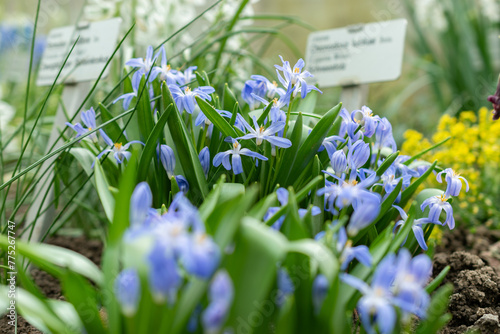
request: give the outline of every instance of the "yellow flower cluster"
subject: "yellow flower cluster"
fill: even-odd
[[[462,191],[460,197],[468,196],[466,201],[460,201],[460,208],[467,211],[476,216],[480,209],[475,203],[485,203],[485,187],[491,184],[489,180],[485,180],[485,176],[492,177],[500,164],[500,121],[492,121],[490,111],[486,108],[481,108],[477,117],[474,112],[462,112],[457,118],[446,115],[442,116],[439,122],[436,133],[432,136],[432,140],[428,140],[420,133],[414,130],[407,130],[404,135],[405,141],[402,147],[402,154],[414,155],[451,136],[448,141],[441,146],[423,156],[422,159],[432,162],[437,159],[439,165],[445,168],[450,167],[463,176],[469,181],[470,191],[466,194]],[[437,186],[435,179],[432,184]]]

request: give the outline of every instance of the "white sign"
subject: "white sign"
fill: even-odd
[[[344,86],[395,80],[401,75],[407,21],[403,19],[379,22],[311,33],[308,38],[306,54],[306,69],[314,75],[317,83],[321,87]]]
[[[47,40],[47,45],[40,64],[40,68],[37,80],[37,85],[41,86],[46,85],[51,85],[54,81],[64,61],[77,38],[79,39],[58,79],[58,83],[73,83],[93,80],[97,79],[109,58],[112,54],[115,48],[121,22],[121,18],[114,18],[109,20],[91,23],[84,26],[75,27],[75,26],[62,27],[51,30]],[[105,76],[109,70],[109,66],[103,75]]]

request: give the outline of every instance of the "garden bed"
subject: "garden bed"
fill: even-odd
[[[78,237],[64,236],[53,236],[46,243],[66,248],[79,253],[86,257],[96,264],[100,266],[102,250],[102,243],[98,240],[94,239],[90,240],[83,236]],[[40,289],[43,294],[49,298],[56,299],[64,299],[59,281],[52,276],[41,270],[34,268],[31,272],[33,281]],[[19,315],[17,333],[20,334],[38,334],[42,333]],[[10,334],[15,332],[14,328],[7,323],[9,319],[3,316],[0,320],[0,333]]]
[[[468,330],[479,329],[484,333],[500,333],[500,323],[498,319],[500,312],[500,231],[491,230],[481,227],[473,234],[464,229],[457,229],[443,235],[442,242],[436,249],[433,272],[438,275],[448,264],[451,268],[443,283],[451,282],[454,286],[454,291],[451,297],[449,311],[453,318],[441,333],[446,334],[453,334],[464,333]],[[47,243],[70,249],[83,255],[100,266],[102,248],[102,243],[97,240],[89,240],[84,237],[57,236],[49,239]],[[64,299],[58,280],[50,275],[38,269],[32,269],[33,280],[47,297],[57,299]],[[37,334],[41,332],[32,326],[21,317],[18,317],[18,334]],[[0,333],[7,333],[13,329],[7,323],[7,318],[3,317],[0,322]]]
[[[457,229],[443,236],[442,244],[437,248],[434,260],[434,273],[439,273],[445,266],[450,265],[450,271],[443,282],[449,282],[453,284],[454,290],[450,300],[449,311],[453,317],[442,333],[447,334],[463,333],[468,330],[479,329],[483,333],[500,333],[500,324],[499,320],[500,310],[500,232],[480,227],[475,234],[470,233],[463,229]]]

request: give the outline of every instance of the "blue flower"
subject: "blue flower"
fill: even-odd
[[[384,116],[379,122],[375,132],[375,142],[373,148],[374,151],[378,151],[385,147],[388,147],[392,149],[392,152],[396,152],[397,146],[393,136],[392,130],[392,126],[388,120]]]
[[[266,93],[266,86],[265,82],[258,82],[254,80],[247,80],[242,90],[241,94],[243,99],[249,106],[251,110],[255,109],[260,103],[260,101],[256,100],[254,96],[264,97]]]
[[[285,88],[286,87],[293,86],[293,96],[295,96],[300,92],[303,100],[310,91],[315,90],[322,93],[318,88],[312,85],[308,85],[305,79],[309,77],[314,77],[311,73],[307,71],[302,71],[305,64],[304,59],[299,59],[292,69],[288,61],[284,61],[280,55],[280,58],[283,64],[282,66],[276,65],[275,66],[279,80]],[[282,70],[283,76],[278,72]]]
[[[148,262],[150,267],[149,274],[149,281],[153,298],[158,303],[162,303],[166,300],[168,300],[169,305],[173,305],[176,300],[177,292],[182,282],[182,278],[178,266],[173,249],[159,242],[156,242],[148,257]]]
[[[466,187],[466,192],[470,191],[469,190],[469,185],[466,179],[459,174],[454,171],[450,168],[446,168],[446,169],[438,173],[436,177],[438,182],[442,184],[442,178],[441,176],[444,172],[445,176],[445,179],[447,183],[447,187],[445,195],[448,197],[451,196],[459,196],[462,186],[461,180],[465,181]]]
[[[206,177],[207,177],[209,172],[210,166],[210,154],[209,149],[208,147],[204,147],[200,152],[199,155],[199,159],[203,169],[205,176]]]
[[[324,301],[328,293],[330,285],[327,278],[322,274],[316,276],[313,282],[312,289],[312,300],[315,313],[318,314],[320,311]]]
[[[176,80],[179,85],[180,86],[184,86],[192,82],[196,77],[196,75],[192,73],[197,69],[197,66],[189,66],[184,72],[180,71],[177,71],[176,76]]]
[[[131,144],[138,144],[145,145],[140,141],[130,141],[124,145],[121,143],[114,143],[109,137],[102,133],[101,133],[107,145],[112,146],[112,148],[105,149],[97,155],[97,159],[100,159],[104,154],[109,152],[112,153],[118,164],[123,163],[124,159],[129,160],[132,154],[127,151]],[[95,164],[92,164],[92,168],[93,166]]]
[[[274,99],[276,95],[282,96],[285,95],[285,91],[283,88],[279,88],[277,83],[274,81],[272,82],[265,77],[260,75],[252,75],[251,78],[256,81],[256,82],[259,87],[262,83],[265,88],[265,96],[269,99]]]
[[[241,155],[245,155],[265,161],[269,160],[268,158],[260,154],[241,147],[237,140],[231,138],[232,144],[232,149],[216,154],[213,161],[213,166],[218,167],[222,162],[222,164],[226,170],[231,170],[231,164],[229,160],[229,156],[232,155],[232,167],[235,175],[239,174],[243,172],[243,168],[241,160]]]
[[[339,177],[344,173],[346,172],[348,166],[347,165],[347,159],[344,151],[342,150],[337,150],[331,155],[330,159],[330,163],[335,175]]]
[[[153,66],[155,62],[158,55],[157,55],[153,57],[153,53],[154,51],[152,46],[147,47],[147,53],[145,58],[133,58],[129,60],[125,63],[125,65],[140,69],[137,71],[139,72],[146,75],[149,73]],[[150,81],[154,80],[153,74],[152,72],[149,79]]]
[[[397,177],[396,174],[396,168],[394,164],[393,164],[382,174],[381,179],[382,183],[375,184],[382,186],[385,192],[384,200],[392,193],[401,180],[403,180],[402,185],[402,189],[406,188],[410,184],[412,176],[408,174],[404,174],[403,176]],[[401,196],[401,191],[400,191],[394,203],[399,203]]]
[[[133,74],[131,82],[132,86],[133,92],[124,94],[120,96],[113,101],[113,104],[123,99],[123,107],[124,109],[128,109],[133,98],[137,96],[139,87],[143,74],[143,73],[138,71]]]
[[[165,170],[166,170],[168,178],[170,179],[174,176],[174,172],[176,163],[175,155],[173,150],[170,146],[162,144],[161,146],[160,144],[160,159]]]
[[[395,310],[393,305],[394,297],[390,289],[395,277],[396,271],[394,264],[394,255],[389,255],[381,261],[375,272],[373,280],[370,286],[360,279],[354,276],[347,274],[341,274],[340,279],[360,291],[363,295],[358,302],[357,307],[362,323],[366,331],[370,334],[376,333],[372,320],[372,316],[378,326],[378,330],[383,334],[388,334],[392,333],[397,319]]]
[[[255,116],[253,116],[254,129],[245,121],[244,126],[250,133],[245,135],[241,137],[235,138],[238,140],[245,140],[255,138],[257,146],[262,144],[263,140],[267,141],[273,145],[283,148],[288,148],[292,146],[292,144],[290,140],[286,138],[282,138],[274,135],[285,128],[285,122],[276,122],[267,128],[258,125],[257,120]]]
[[[428,256],[424,254],[418,255],[412,259],[410,252],[406,249],[402,248],[399,253],[395,263],[396,269],[396,274],[394,282],[394,286],[395,304],[406,312],[415,314],[421,318],[425,318],[430,299],[425,287],[431,277],[432,271],[432,263]]]
[[[349,149],[347,157],[347,162],[349,167],[351,171],[355,171],[359,168],[363,166],[368,160],[370,156],[370,148],[369,144],[362,141],[363,140],[358,140],[353,144],[349,145]]]
[[[345,139],[339,136],[330,136],[325,138],[322,143],[319,149],[318,148],[318,152],[322,152],[325,148],[326,149],[329,157],[331,158],[331,154],[332,156],[337,150],[338,145],[336,141],[343,143],[345,142]],[[309,133],[312,131],[311,129]]]
[[[410,156],[403,155],[399,155],[394,162],[393,166],[395,167],[396,171],[396,175],[403,176],[403,189],[407,188],[410,184],[412,176],[413,177],[420,177],[421,175],[419,171],[415,170],[404,164],[404,163],[410,159]]]
[[[132,268],[128,268],[130,269],[125,269],[119,273],[115,280],[114,287],[114,292],[118,302],[120,304],[122,311],[127,317],[131,317],[136,313],[141,293],[141,288],[139,276],[136,270]]]
[[[351,117],[353,121],[354,121],[363,127],[363,132],[366,137],[372,137],[375,132],[380,121],[380,117],[376,115],[374,117],[372,110],[364,105],[361,110],[355,110],[351,113]],[[387,126],[387,124],[384,125]]]
[[[210,236],[203,232],[197,231],[190,236],[189,245],[183,252],[181,256],[181,261],[187,272],[203,279],[208,279],[214,272],[219,265],[220,257],[220,249]]]
[[[421,218],[413,221],[412,225],[412,229],[416,239],[419,245],[423,250],[427,250],[428,248],[426,244],[424,235],[422,225],[426,223],[432,223],[426,218]],[[399,211],[401,218],[394,226],[393,232],[399,227],[403,226],[407,222],[408,217],[405,211],[399,206],[394,205],[392,206]],[[406,237],[401,246],[405,244],[407,239]]]
[[[184,176],[180,175],[175,175],[174,177],[177,184],[179,188],[179,190],[185,194],[187,194],[187,193],[189,189],[189,184],[187,180]]]
[[[281,110],[283,108],[289,105],[291,95],[293,91],[290,86],[286,93],[281,94],[279,99],[275,98],[269,101],[257,95],[252,93],[253,99],[262,103],[267,107],[272,102],[272,106],[269,113],[270,114],[270,118],[272,122],[282,122],[286,121],[286,116],[285,112]]]
[[[363,204],[359,204],[359,202],[353,202],[354,211],[350,218],[349,223],[347,227],[347,231],[350,236],[355,236],[361,230],[365,228],[371,224],[378,216],[380,211],[380,202],[372,201],[368,201]]]
[[[322,171],[340,182],[337,184],[326,180],[325,187],[318,190],[316,195],[320,196],[325,195],[325,210],[329,211],[333,214],[337,214],[335,206],[340,209],[349,206],[355,202],[362,205],[370,203],[380,204],[380,194],[371,192],[365,189],[373,185],[377,178],[376,173],[372,173],[369,177],[359,182],[355,180],[347,182],[344,179],[345,175],[340,178],[326,171]]]
[[[178,109],[181,114],[184,109],[190,114],[192,114],[197,104],[195,97],[198,97],[204,100],[212,101],[209,94],[216,92],[214,88],[210,86],[204,86],[198,87],[192,90],[190,87],[186,86],[182,88],[176,85],[168,85],[168,87],[171,92]]]
[[[71,128],[77,133],[75,137],[76,138],[86,134],[86,133],[91,131],[97,127],[96,122],[96,116],[93,107],[90,107],[90,109],[86,111],[83,111],[81,115],[81,119],[84,124],[87,128],[86,130],[80,123],[73,124],[66,122],[65,124]],[[98,140],[96,133],[94,133],[88,136],[96,144]],[[104,132],[100,129],[101,134]]]
[[[341,227],[338,233],[337,238],[337,243],[336,248],[338,253],[340,254],[341,270],[346,270],[348,266],[352,260],[356,259],[365,266],[370,267],[372,262],[372,258],[367,246],[363,245],[352,247],[352,241],[348,240],[347,233],[344,227]]]
[[[342,108],[339,115],[342,119],[342,122],[339,131],[339,136],[343,138],[347,135],[351,141],[357,141],[364,137],[362,131],[356,131],[360,125],[352,119],[351,115],[346,108]]]
[[[176,175],[174,174],[176,162],[175,157],[174,150],[169,146],[163,144],[159,146],[159,151],[160,159],[169,179],[175,178],[175,180],[179,188],[179,190],[186,194],[189,189],[189,185],[187,181],[184,176],[180,175]]]
[[[280,268],[277,273],[277,281],[278,291],[276,295],[276,299],[275,301],[278,307],[282,307],[288,296],[294,293],[295,289],[294,285],[288,273],[284,268]]]
[[[149,212],[152,206],[153,197],[149,185],[145,182],[140,182],[135,188],[132,194],[130,202],[130,226],[142,226],[148,218]]]
[[[447,201],[448,197],[444,194],[440,196],[434,196],[427,199],[421,204],[421,209],[423,212],[428,205],[430,210],[429,212],[428,221],[434,223],[438,223],[442,225],[447,224],[451,231],[455,226],[455,221],[453,215],[453,210],[451,204]],[[446,212],[446,218],[444,224],[439,221],[440,215],[443,210]]]
[[[225,270],[220,270],[215,275],[209,287],[208,298],[210,302],[209,306],[205,310],[202,315],[202,321],[204,330],[209,333],[217,332],[223,325],[229,312],[234,296],[234,288],[230,277]]]
[[[153,67],[149,80],[152,81],[157,77],[162,81],[166,81],[167,85],[175,84],[177,80],[178,71],[171,69],[171,66],[167,62],[166,51],[163,45],[158,53],[161,54],[161,59],[160,66]]]

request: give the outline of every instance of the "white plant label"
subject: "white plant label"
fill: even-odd
[[[401,75],[407,22],[404,18],[390,21],[378,22],[311,33],[308,38],[306,53],[306,69],[314,75],[315,82],[321,87],[345,86],[396,80]]]
[[[113,19],[91,23],[84,26],[77,27],[73,26],[62,27],[51,30],[47,39],[47,45],[41,60],[37,81],[38,86],[50,85],[54,82],[60,69],[73,45],[78,37],[78,40],[59,77],[58,83],[74,83],[94,80],[98,78],[109,58],[115,49],[120,27],[121,18],[113,18]],[[109,66],[104,73],[103,77],[108,74]]]

